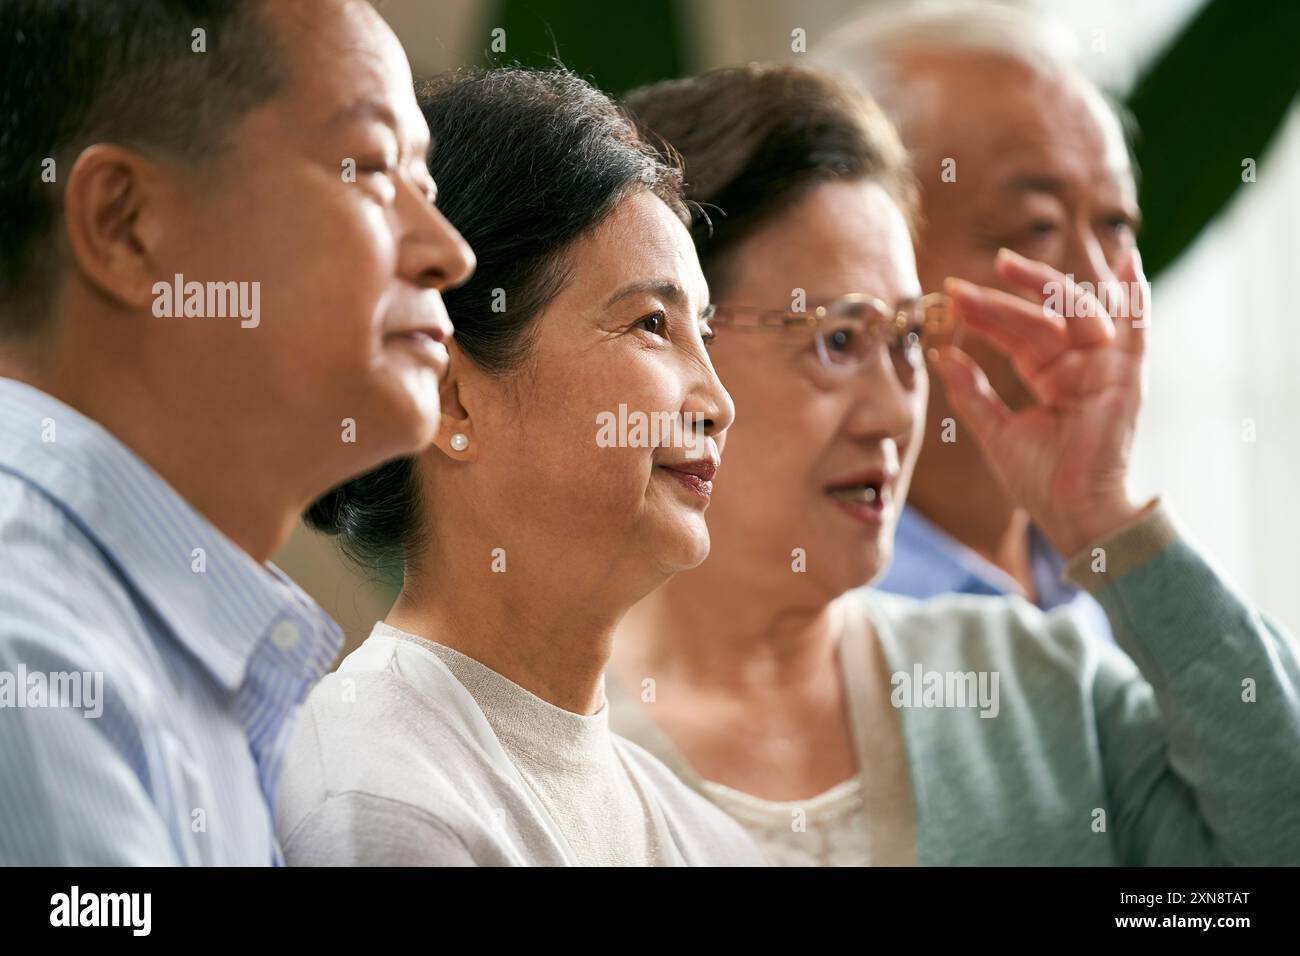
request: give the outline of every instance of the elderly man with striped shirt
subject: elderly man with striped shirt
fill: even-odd
[[[435,437],[450,326],[439,294],[471,273],[473,254],[431,203],[435,189],[423,162],[430,142],[401,45],[367,2],[166,0],[107,4],[90,0],[0,0],[0,312],[0,865],[269,864],[282,862],[272,823],[282,752],[300,700],[334,660],[343,642],[337,626],[268,562],[308,505],[327,490],[389,458],[419,452]],[[234,284],[256,292],[257,321],[206,313],[205,296],[186,297],[182,309],[156,309],[156,286]]]

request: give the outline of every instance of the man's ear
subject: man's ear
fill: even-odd
[[[136,309],[147,307],[154,299],[153,285],[160,279],[154,257],[161,231],[157,216],[162,177],[158,166],[136,151],[111,144],[94,144],[83,151],[72,166],[64,191],[64,217],[68,232],[71,266],[97,291],[121,305]]]
[[[456,461],[473,462],[478,459],[479,445],[474,429],[474,420],[470,409],[476,404],[472,397],[475,393],[474,384],[478,377],[477,370],[460,349],[454,339],[450,342],[448,371],[440,386],[440,423],[434,446],[448,457]]]

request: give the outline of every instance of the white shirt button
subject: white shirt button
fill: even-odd
[[[287,651],[295,647],[301,639],[301,630],[293,621],[285,620],[276,625],[271,636],[272,642],[279,648]]]

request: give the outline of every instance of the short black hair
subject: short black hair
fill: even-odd
[[[484,371],[503,377],[518,370],[527,360],[537,317],[565,285],[572,265],[569,255],[573,243],[601,223],[632,192],[645,189],[663,200],[685,224],[690,220],[681,196],[681,170],[642,140],[627,115],[602,92],[566,69],[534,70],[510,67],[450,74],[422,86],[418,92],[433,144],[429,167],[438,187],[440,209],[474,250],[478,267],[469,282],[444,294],[459,350]],[[364,566],[399,565],[423,534],[413,459],[396,460],[327,494],[308,511],[307,521],[315,529],[340,536],[346,552]],[[506,310],[493,309],[504,292]]]
[[[694,213],[691,229],[703,270],[714,295],[727,289],[732,253],[747,237],[818,184],[826,181],[864,179],[879,182],[895,201],[911,225],[916,209],[916,189],[903,145],[879,106],[847,78],[816,68],[787,64],[753,64],[718,69],[693,77],[662,82],[630,92],[624,101],[642,134],[683,164],[687,198]]]
[[[0,335],[28,331],[42,325],[62,265],[63,236],[57,227],[63,200],[62,183],[82,149],[97,142],[111,142],[189,161],[213,154],[224,141],[231,125],[254,105],[271,97],[285,82],[287,71],[270,27],[261,15],[262,0],[0,0],[0,205],[5,220],[0,235]],[[41,179],[46,158],[55,160],[56,182]],[[201,29],[205,52],[195,52],[196,31]]]

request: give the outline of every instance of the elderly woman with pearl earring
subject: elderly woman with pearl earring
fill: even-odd
[[[476,277],[445,299],[456,330],[442,392],[442,420],[436,447],[417,460],[397,460],[320,500],[308,518],[369,567],[396,560],[405,574],[398,601],[366,642],[311,693],[284,774],[277,826],[290,864],[753,865],[764,860],[743,829],[638,747],[610,733],[603,675],[617,622],[631,605],[676,572],[703,561],[710,545],[704,520],[721,441],[734,410],[707,357],[709,295],[686,226],[678,171],[658,158],[609,100],[571,73],[498,70],[443,81],[420,98],[435,144],[430,163],[443,211],[477,251]],[[703,424],[689,447],[597,443],[598,417],[625,407]]]

